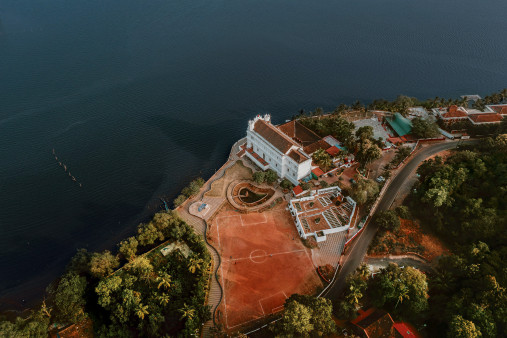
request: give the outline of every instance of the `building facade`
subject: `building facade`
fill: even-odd
[[[267,114],[263,116],[258,115],[254,119],[249,121],[247,132],[247,139],[245,155],[263,170],[272,169],[282,178],[286,178],[294,184],[298,186],[299,180],[311,174],[312,160],[311,156],[304,151],[301,145],[271,123],[271,116]]]

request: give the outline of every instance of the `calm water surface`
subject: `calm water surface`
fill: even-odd
[[[507,86],[507,22],[501,14],[507,12],[507,0],[398,0],[310,1],[292,0],[194,1],[22,0],[0,0],[0,299],[1,307],[21,307],[40,298],[46,284],[59,275],[77,248],[84,247],[90,250],[112,249],[120,239],[133,233],[136,224],[159,208],[159,196],[173,198],[190,179],[199,175],[209,177],[224,161],[233,142],[244,135],[248,118],[258,113],[271,112],[276,122],[281,122],[302,108],[331,107],[358,99],[391,98],[403,94],[425,98],[497,91]],[[73,182],[53,158],[52,148],[82,185]]]

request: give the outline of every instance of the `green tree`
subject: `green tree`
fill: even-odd
[[[332,317],[332,304],[330,300],[323,298],[319,298],[311,296],[294,294],[286,301],[284,314],[281,321],[274,326],[273,330],[282,336],[300,335],[304,336],[308,335],[317,336],[321,336],[328,335],[336,331],[336,327]]]
[[[189,261],[188,268],[191,273],[195,273],[196,271],[200,270],[204,261],[202,259],[194,257],[191,257]]]
[[[438,129],[438,127],[436,123],[428,121],[427,119],[423,119],[419,117],[415,117],[411,122],[412,122],[412,132],[416,137],[421,138],[432,138],[436,137],[441,134],[440,133]]]
[[[459,315],[455,315],[450,323],[449,330],[447,334],[448,338],[473,338],[482,336],[481,332],[477,329],[474,323],[470,321],[465,319]]]
[[[186,196],[182,194],[179,195],[178,195],[176,199],[174,199],[173,203],[175,208],[181,205],[187,200],[187,196]]]
[[[365,139],[358,143],[357,145],[356,158],[360,163],[363,168],[368,164],[381,157],[382,152],[380,148],[369,139]]]
[[[394,210],[388,210],[384,211],[381,211],[377,214],[375,222],[379,225],[381,229],[389,231],[398,231],[400,227],[400,221],[398,216]]]
[[[282,336],[308,336],[311,331],[315,328],[311,322],[311,311],[305,306],[295,301],[288,304],[285,308],[285,310],[281,320],[277,324],[276,328],[273,330]]]
[[[103,277],[108,275],[112,273],[119,265],[119,260],[117,256],[113,255],[107,250],[101,253],[93,253],[90,260],[90,271],[91,275],[97,278]]]
[[[356,202],[360,204],[364,204],[369,201],[372,201],[379,192],[379,188],[378,184],[374,181],[367,179],[362,179],[357,182],[353,187],[351,194],[351,196]]]
[[[257,184],[261,184],[265,182],[266,180],[266,176],[265,172],[259,171],[258,171],[253,174],[253,179]]]
[[[286,178],[284,178],[280,184],[280,186],[284,189],[289,189],[289,190],[293,188],[295,186]]]
[[[69,272],[61,278],[56,289],[51,292],[54,297],[54,302],[56,313],[56,319],[65,323],[74,323],[80,321],[86,316],[84,308],[86,303],[84,297],[87,284],[86,278],[80,276],[73,272]]]
[[[183,308],[182,308],[179,310],[181,314],[181,319],[184,319],[191,320],[194,318],[196,311],[190,306],[185,303],[184,302]]]
[[[402,313],[406,316],[411,316],[414,318],[418,316],[428,308],[428,287],[425,275],[419,271],[409,266],[404,268],[400,268],[395,264],[390,264],[385,268],[381,269],[370,281],[368,289],[372,300],[375,306],[388,309],[396,314]]]
[[[170,289],[170,288],[172,284],[172,280],[170,275],[166,273],[164,273],[158,277],[157,278],[156,280],[158,284],[157,287],[158,289],[162,288],[167,290]]]
[[[137,252],[138,242],[136,238],[134,237],[129,237],[129,238],[119,243],[119,251],[127,260],[132,261],[136,256]]]
[[[373,128],[370,126],[365,126],[358,128],[355,134],[356,136],[360,141],[369,140],[373,139],[374,133]]]
[[[272,169],[268,169],[265,173],[265,179],[267,183],[271,184],[275,182],[278,178],[278,177],[277,173],[273,170]]]

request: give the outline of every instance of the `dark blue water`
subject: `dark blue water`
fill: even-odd
[[[444,97],[497,91],[507,86],[507,23],[502,13],[507,13],[507,0],[448,0],[260,1],[203,1],[11,0],[0,0],[0,295],[3,307],[19,307],[40,297],[46,284],[60,273],[77,248],[84,247],[93,250],[111,249],[122,238],[132,233],[137,222],[146,218],[158,208],[160,196],[174,197],[190,178],[200,175],[208,178],[224,161],[233,142],[244,135],[248,118],[260,112],[270,112],[279,123],[302,108],[331,107],[358,99],[391,98],[403,94],[425,98],[437,96]],[[53,158],[52,148],[83,187],[73,182]]]

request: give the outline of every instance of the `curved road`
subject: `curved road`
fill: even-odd
[[[344,263],[333,283],[323,296],[333,301],[337,300],[341,295],[344,290],[346,278],[348,274],[354,272],[357,267],[361,264],[369,246],[378,229],[377,225],[373,223],[369,223],[357,239],[353,242],[351,247],[345,257]],[[377,207],[376,212],[389,209],[395,198],[399,190],[409,176],[418,166],[425,159],[441,151],[456,147],[460,141],[448,141],[446,142],[432,145],[419,151],[401,170],[394,178],[389,185]]]

